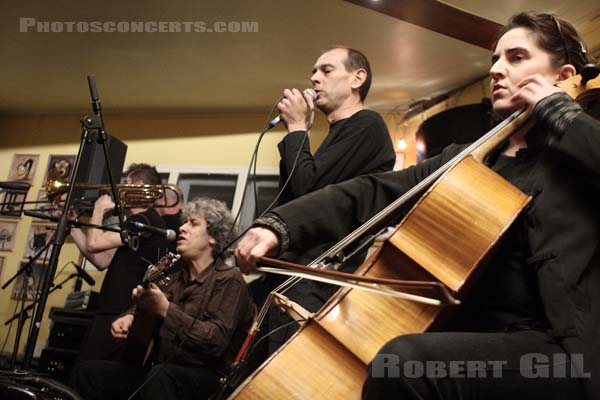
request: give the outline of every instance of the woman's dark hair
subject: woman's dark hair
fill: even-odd
[[[529,12],[523,12],[512,16],[505,27],[500,31],[492,48],[495,49],[499,39],[510,30],[521,27],[531,31],[538,46],[548,52],[551,56],[551,60],[554,66],[559,67],[566,64],[573,64],[578,74],[584,65],[589,63],[590,61],[587,51],[579,34],[572,24],[559,17],[552,14]]]

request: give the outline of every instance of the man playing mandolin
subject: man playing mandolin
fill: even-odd
[[[534,126],[527,130],[518,130],[485,160],[486,165],[534,199],[500,241],[482,276],[444,332],[430,332],[399,336],[386,344],[371,362],[363,391],[363,399],[575,399],[596,398],[600,392],[600,326],[598,289],[600,285],[600,220],[598,210],[600,202],[600,125],[555,84],[579,74],[588,61],[586,49],[572,25],[556,16],[529,12],[513,16],[495,44],[490,67],[492,103],[495,113],[503,118],[522,108],[532,111]],[[421,181],[467,146],[450,145],[439,155],[402,171],[364,176],[331,186],[275,209],[270,216],[277,224],[258,226],[249,231],[235,251],[242,269],[248,269],[259,257],[284,251],[288,243],[291,249],[309,247],[319,240],[340,239]],[[436,221],[432,229],[443,229],[443,221]],[[389,318],[404,318],[400,314]]]
[[[216,389],[220,375],[226,373],[245,337],[254,317],[254,308],[245,282],[240,272],[223,261],[223,251],[229,239],[234,236],[233,220],[224,203],[213,199],[197,198],[185,204],[183,211],[184,222],[180,229],[177,244],[177,251],[185,263],[184,267],[169,276],[170,280],[162,292],[154,282],[146,288],[140,285],[133,289],[132,297],[137,309],[156,316],[159,321],[155,337],[154,364],[151,370],[138,366],[112,361],[89,361],[82,364],[73,372],[73,387],[86,399],[126,399],[138,388],[140,399],[207,399]],[[125,340],[135,327],[134,308],[112,323],[111,332],[114,339]]]

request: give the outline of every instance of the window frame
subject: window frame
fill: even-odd
[[[234,195],[232,205],[232,214],[236,215],[240,208],[242,201],[244,188],[248,182],[248,173],[253,174],[254,170],[248,171],[248,166],[234,166],[188,165],[162,164],[157,164],[156,168],[159,173],[169,173],[168,183],[176,185],[181,175],[190,174],[214,174],[237,175]],[[256,176],[279,176],[279,167],[267,167],[263,166],[256,168]]]

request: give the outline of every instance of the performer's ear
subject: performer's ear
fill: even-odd
[[[351,88],[354,89],[359,89],[366,80],[367,78],[367,72],[366,70],[361,68],[354,71],[353,72],[353,79],[351,83]]]
[[[570,78],[576,75],[577,74],[576,70],[574,66],[570,64],[565,64],[560,68],[558,72],[557,81],[560,82]]]

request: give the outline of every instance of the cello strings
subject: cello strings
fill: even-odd
[[[495,136],[520,116],[525,110],[516,111],[480,138],[467,147],[461,152],[431,174],[417,185],[372,217],[365,223],[344,238],[327,251],[306,266],[322,269],[326,267],[326,264],[319,264],[328,258],[343,251],[350,243],[352,243],[372,229],[374,225],[379,224],[391,214],[406,204],[416,196],[424,191],[447,170],[463,158],[473,152],[483,144]],[[293,277],[283,282],[270,293],[276,292],[284,294],[303,279],[299,277]],[[262,321],[266,315],[266,308],[270,307],[270,302],[267,301],[262,307],[258,317]]]

